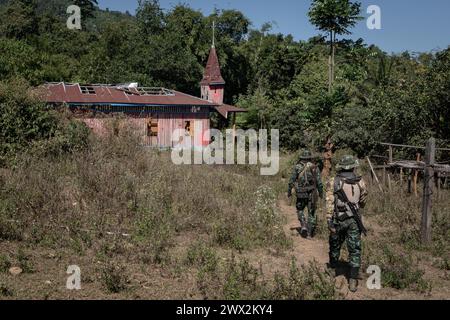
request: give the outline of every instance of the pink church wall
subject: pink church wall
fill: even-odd
[[[152,118],[148,117],[130,117],[122,120],[119,126],[119,131],[128,125],[142,140],[142,142],[145,146],[164,147],[173,147],[174,143],[171,141],[174,130],[179,129],[185,129],[186,121],[190,121],[190,124],[193,129],[193,136],[185,136],[191,139],[191,144],[195,147],[201,147],[209,144],[210,137],[208,136],[204,140],[204,135],[210,128],[210,120],[208,115],[184,114],[160,114]],[[112,127],[112,118],[84,118],[80,120],[86,124],[94,133],[100,136],[105,136]],[[158,124],[158,137],[152,137],[148,135],[148,126],[150,119],[157,120]]]

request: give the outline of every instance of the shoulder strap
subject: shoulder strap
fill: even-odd
[[[311,172],[313,177],[313,183],[315,187],[318,185],[317,176],[317,166],[313,164],[311,168]]]
[[[337,176],[334,179],[334,193],[335,193],[340,190],[343,186],[341,177]]]

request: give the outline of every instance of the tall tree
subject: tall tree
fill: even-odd
[[[329,74],[329,91],[331,94],[334,79],[335,59],[335,51],[336,35],[351,34],[348,28],[355,26],[357,22],[363,18],[359,16],[360,13],[361,3],[348,0],[312,0],[312,2],[308,15],[312,24],[316,26],[320,30],[329,33],[330,43]]]
[[[0,11],[0,33],[10,38],[22,39],[37,33],[38,29],[38,18],[36,14],[36,0],[17,0],[8,2],[5,8]]]
[[[97,9],[98,1],[96,0],[74,0],[74,4],[80,7],[82,16],[82,20],[84,18],[92,18],[94,15],[95,10]]]
[[[165,17],[158,0],[139,0],[137,9],[136,14],[137,20],[142,33],[147,36],[151,36],[157,34],[161,34],[164,29],[164,21]]]

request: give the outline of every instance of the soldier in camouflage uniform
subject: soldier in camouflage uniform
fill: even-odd
[[[297,199],[296,207],[298,216],[301,226],[300,234],[305,238],[309,236],[312,237],[314,236],[317,223],[316,209],[317,199],[317,191],[321,199],[323,196],[323,186],[320,171],[316,165],[312,163],[313,158],[311,152],[307,150],[302,152],[299,163],[295,167],[288,186],[288,197],[292,197],[292,189],[295,187]],[[305,213],[306,208],[308,208],[308,221],[306,220]]]
[[[347,247],[349,254],[350,275],[349,280],[349,289],[353,292],[357,291],[359,274],[359,270],[361,265],[361,231],[358,226],[348,205],[336,196],[336,192],[342,189],[347,197],[349,202],[355,204],[358,209],[364,207],[368,193],[364,182],[361,177],[356,175],[355,169],[359,166],[358,161],[352,156],[344,156],[337,166],[337,174],[335,178],[330,179],[327,189],[326,199],[327,205],[327,221],[330,232],[329,243],[330,248],[329,257],[329,269],[334,270],[339,260],[342,245],[346,241]]]

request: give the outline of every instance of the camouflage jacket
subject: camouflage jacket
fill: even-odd
[[[358,207],[363,208],[366,203],[368,192],[364,180],[356,177],[355,173],[349,173],[346,175],[339,175],[336,177],[329,180],[327,184],[326,199],[326,212],[327,220],[331,220],[337,212],[335,211],[340,207],[344,208],[344,204],[340,200],[335,197],[335,193],[339,188],[343,188],[344,191],[347,196],[349,201],[357,205]],[[355,179],[357,178],[358,183],[352,184],[345,183],[345,178]]]
[[[303,188],[311,188],[314,186],[318,190],[320,197],[323,197],[323,187],[320,170],[319,171],[318,167],[310,162],[299,162],[295,167],[291,176],[289,183],[288,190],[288,194],[291,194],[293,188],[295,187],[297,193],[301,192]],[[312,188],[311,192],[315,190]]]

